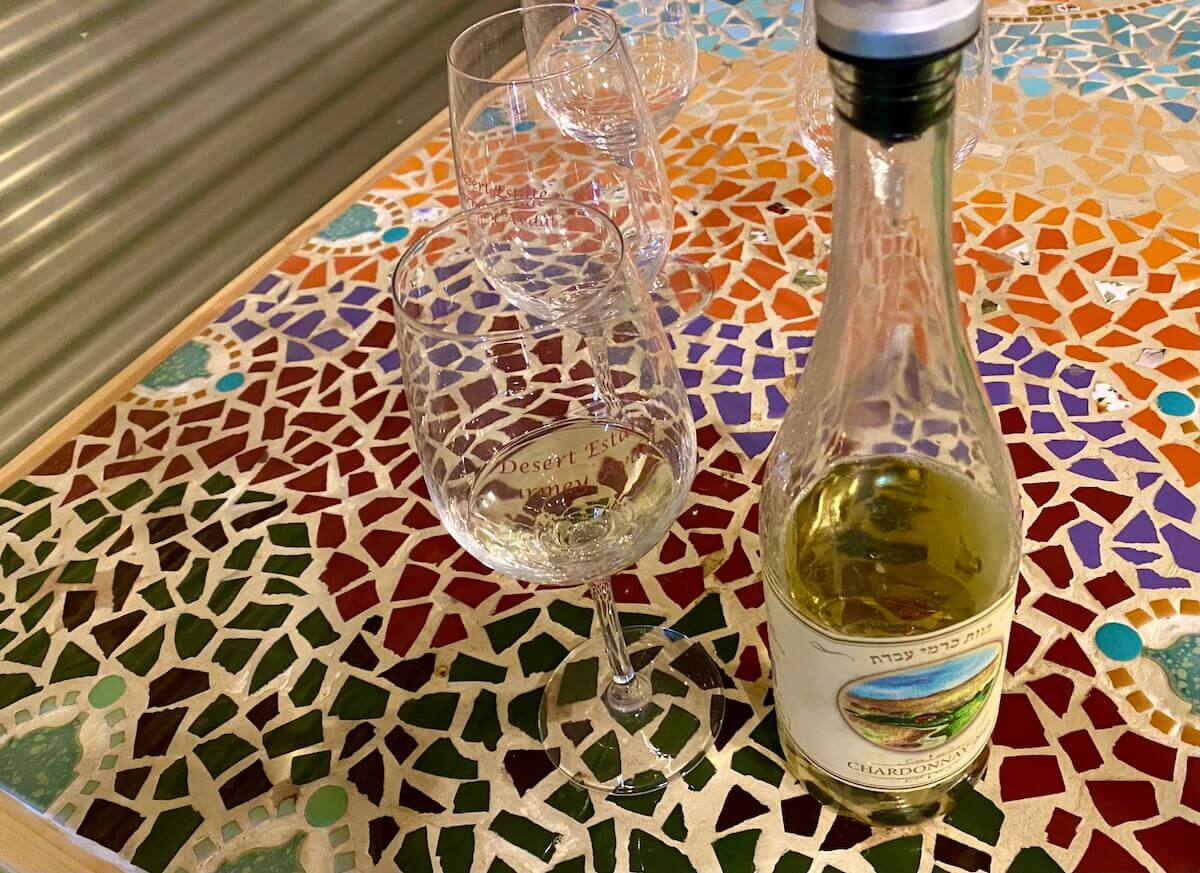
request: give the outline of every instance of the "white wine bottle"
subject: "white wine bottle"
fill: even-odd
[[[816,0],[817,38],[829,59],[836,104],[833,244],[825,302],[813,350],[770,457],[762,498],[763,560],[778,720],[788,762],[815,795],[873,824],[903,824],[946,812],[952,787],[981,773],[998,708],[1020,553],[1019,501],[1012,465],[978,377],[963,328],[952,264],[951,188],[954,97],[960,52],[980,27],[980,0]]]

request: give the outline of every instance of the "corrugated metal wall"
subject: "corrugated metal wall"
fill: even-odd
[[[472,21],[513,4],[512,0],[0,0],[0,461],[11,457],[445,105],[445,51],[453,37]]]

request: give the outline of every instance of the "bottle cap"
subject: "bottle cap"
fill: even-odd
[[[973,39],[983,21],[982,0],[815,0],[815,20],[818,43],[829,53],[849,59],[893,61],[929,57],[958,49]]]

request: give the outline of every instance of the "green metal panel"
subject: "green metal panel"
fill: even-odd
[[[467,24],[513,4],[507,0],[0,0],[0,361],[0,461],[11,457],[446,104],[445,50]]]

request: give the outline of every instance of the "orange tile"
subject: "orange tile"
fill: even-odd
[[[744,317],[745,324],[755,324],[760,323],[766,320],[765,310],[762,303],[758,303],[746,310]]]
[[[1159,618],[1167,618],[1175,615],[1175,610],[1170,601],[1164,598],[1159,598],[1150,602],[1150,606],[1155,615]]]
[[[1193,616],[1200,615],[1200,601],[1189,598],[1185,598],[1180,601],[1179,614]]]
[[[993,224],[998,223],[1004,216],[1006,210],[1002,207],[978,207],[975,211],[978,216],[989,224]]]
[[[719,320],[727,320],[733,318],[736,312],[736,308],[733,303],[725,299],[717,298],[712,301],[707,310],[707,314],[712,317]]]
[[[1093,363],[1102,363],[1108,361],[1107,357],[1097,352],[1090,347],[1078,344],[1072,344],[1066,346],[1064,350],[1067,355],[1078,361]]]
[[[322,261],[317,264],[306,276],[302,281],[299,287],[301,290],[316,287],[324,287],[328,284],[326,275],[327,271],[326,267],[326,263]]]
[[[1145,228],[1153,230],[1162,221],[1162,213],[1156,210],[1152,210],[1141,214],[1130,219],[1133,222]]]
[[[1144,712],[1152,708],[1153,705],[1147,696],[1142,691],[1138,690],[1133,692],[1126,697],[1128,703],[1139,713]]]
[[[1043,327],[1035,327],[1034,331],[1046,346],[1054,346],[1065,342],[1066,338],[1065,334],[1061,331],[1055,329]]]
[[[1124,363],[1117,363],[1112,366],[1112,370],[1133,395],[1141,399],[1147,399],[1157,387],[1157,383],[1153,380],[1142,375]]]
[[[1080,337],[1085,336],[1106,324],[1112,319],[1112,312],[1093,302],[1089,302],[1078,308],[1071,314],[1070,319]]]
[[[1117,276],[1136,276],[1139,272],[1139,265],[1137,260],[1131,257],[1122,255],[1117,257],[1112,266],[1112,275]]]
[[[1162,444],[1160,448],[1161,453],[1168,459],[1178,472],[1185,486],[1191,487],[1200,482],[1200,452],[1191,446],[1180,444]]]
[[[1172,310],[1178,310],[1200,308],[1200,287],[1190,292],[1189,292],[1174,302],[1171,307]]]
[[[1064,233],[1059,228],[1043,228],[1039,233],[1037,238],[1036,247],[1040,250],[1063,250],[1068,248],[1068,242]]]
[[[310,262],[308,259],[297,255],[293,255],[284,260],[276,269],[280,272],[286,273],[290,275],[296,275],[308,268]]]
[[[1160,710],[1155,710],[1151,715],[1150,722],[1153,727],[1164,734],[1170,734],[1177,724],[1176,720]]]
[[[1169,293],[1174,286],[1175,278],[1174,274],[1162,273],[1151,273],[1148,275],[1147,290],[1152,293]]]
[[[1138,426],[1157,437],[1161,438],[1165,432],[1165,424],[1158,414],[1148,407],[1131,416],[1129,420]]]
[[[966,294],[973,294],[976,286],[976,274],[974,269],[969,265],[963,264],[955,265],[955,273],[958,290]]]
[[[1170,325],[1156,332],[1153,337],[1166,346],[1175,349],[1190,350],[1200,350],[1200,335],[1185,328],[1180,325]]]
[[[727,207],[731,213],[741,218],[747,223],[761,225],[766,223],[766,220],[761,209],[755,206],[739,204],[732,204]]]
[[[1192,249],[1200,249],[1200,233],[1179,228],[1168,228],[1167,232],[1172,236],[1179,240]]]
[[[1060,295],[1070,302],[1074,302],[1087,295],[1087,290],[1078,276],[1073,270],[1069,270],[1062,278],[1057,288]]]
[[[774,159],[760,162],[757,166],[757,175],[763,178],[786,178],[787,174],[787,165],[781,160]]]
[[[1072,225],[1072,238],[1077,245],[1085,245],[1103,239],[1103,233],[1100,228],[1093,224],[1080,218],[1076,218]]]
[[[1102,270],[1108,263],[1113,254],[1113,247],[1107,247],[1077,259],[1077,263],[1082,267],[1092,273],[1095,274]]]
[[[991,318],[986,323],[1009,334],[1015,333],[1019,327],[1019,323],[1010,315],[1004,314]]]
[[[1176,357],[1160,365],[1156,370],[1166,376],[1180,383],[1190,382],[1200,375],[1200,369],[1192,362],[1182,357]]]
[[[781,317],[789,320],[810,317],[813,311],[807,299],[793,290],[786,288],[776,290],[772,304],[772,309]]]
[[[1013,209],[1014,220],[1023,221],[1045,205],[1041,202],[1024,194],[1018,193],[1014,196]]]
[[[1009,299],[1009,307],[1012,312],[1030,317],[1047,324],[1052,324],[1057,321],[1061,313],[1054,307],[1048,303],[1034,301],[1021,298]]]
[[[725,179],[716,185],[708,195],[706,199],[710,201],[722,201],[731,200],[745,189],[745,186]]]
[[[1009,293],[1017,296],[1045,299],[1046,295],[1042,289],[1040,282],[1037,276],[1026,274],[1014,280],[1009,287]]]
[[[1065,207],[1055,207],[1047,212],[1042,218],[1039,223],[1046,225],[1060,226],[1065,222],[1069,215],[1069,210]]]
[[[1121,317],[1117,320],[1117,324],[1130,330],[1138,330],[1161,319],[1167,317],[1167,310],[1162,308],[1162,304],[1150,297],[1138,297],[1129,307]]]
[[[748,301],[754,299],[760,295],[761,291],[743,280],[738,280],[728,292],[729,296],[735,299]]]
[[[1105,348],[1122,347],[1126,347],[1139,344],[1141,341],[1122,330],[1115,329],[1110,331],[1096,341],[1096,346]]]
[[[1082,201],[1077,207],[1078,212],[1098,218],[1102,215],[1103,211],[1101,204],[1093,198],[1089,198]]]
[[[1005,249],[1013,243],[1021,239],[1023,234],[1010,224],[1004,224],[994,229],[979,245],[998,251]]]
[[[1195,746],[1200,746],[1200,729],[1191,725],[1184,725],[1181,732],[1181,739],[1187,744]]]
[[[1044,276],[1054,271],[1065,259],[1065,256],[1048,252],[1039,252],[1037,256],[1037,269],[1039,274]]]

